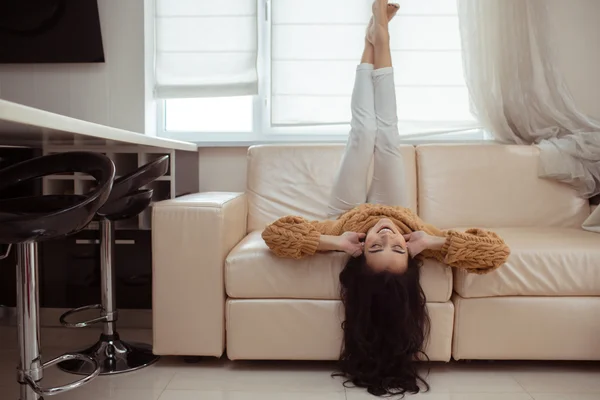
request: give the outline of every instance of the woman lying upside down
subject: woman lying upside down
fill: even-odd
[[[334,185],[330,202],[330,215],[338,219],[312,223],[300,217],[290,216],[279,219],[264,230],[262,237],[270,249],[278,256],[298,259],[312,255],[319,251],[343,251],[352,256],[340,276],[342,301],[345,307],[344,342],[339,366],[340,373],[356,386],[366,388],[374,395],[401,395],[420,392],[419,382],[428,390],[428,385],[419,374],[415,361],[419,357],[427,358],[423,351],[429,332],[429,320],[424,293],[420,285],[420,259],[431,258],[451,266],[480,274],[489,272],[504,264],[511,251],[497,234],[479,229],[472,229],[465,232],[443,231],[425,223],[408,208],[408,196],[404,189],[403,159],[400,152],[394,79],[389,41],[388,23],[400,8],[397,4],[387,4],[387,0],[376,0],[373,5],[373,16],[368,28],[362,61],[357,70],[351,106],[352,112],[351,130],[342,163]],[[372,160],[374,164],[373,181],[367,193],[368,170]]]

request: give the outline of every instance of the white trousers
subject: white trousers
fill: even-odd
[[[399,143],[398,120],[393,67],[374,70],[372,64],[360,64],[357,69],[351,104],[352,112],[351,129],[342,162],[334,184],[330,200],[328,213],[330,217],[336,217],[366,202],[374,204],[409,207],[408,196],[404,189],[406,187],[403,158],[398,149]],[[367,188],[369,166],[374,161],[373,179],[370,188]]]

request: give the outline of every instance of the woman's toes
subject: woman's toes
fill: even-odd
[[[387,7],[388,3],[387,0],[375,0],[372,9],[376,24],[384,24],[388,21],[387,18],[388,18]]]
[[[388,21],[391,21],[397,13],[398,12],[400,7],[399,4],[395,3],[390,3],[389,5],[388,3],[387,11]]]

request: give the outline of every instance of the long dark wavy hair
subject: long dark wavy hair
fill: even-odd
[[[388,272],[375,272],[367,265],[365,256],[349,260],[340,276],[342,302],[345,308],[345,320],[342,324],[344,341],[339,363],[339,371],[333,375],[346,378],[345,386],[353,386],[365,388],[374,396],[403,396],[407,393],[415,394],[429,390],[429,386],[418,370],[417,359],[429,360],[424,351],[425,341],[429,336],[430,321],[426,306],[426,299],[420,284],[420,262],[416,259],[410,259],[408,268],[404,274],[395,274]]]

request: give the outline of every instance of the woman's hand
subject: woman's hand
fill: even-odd
[[[339,237],[338,248],[339,251],[343,251],[353,257],[359,257],[363,253],[364,247],[364,242],[360,241],[366,237],[366,233],[346,232]]]
[[[411,257],[414,257],[426,250],[441,250],[445,242],[445,238],[442,237],[432,236],[422,231],[417,231],[409,234],[403,235],[407,243],[407,248],[409,253]]]

